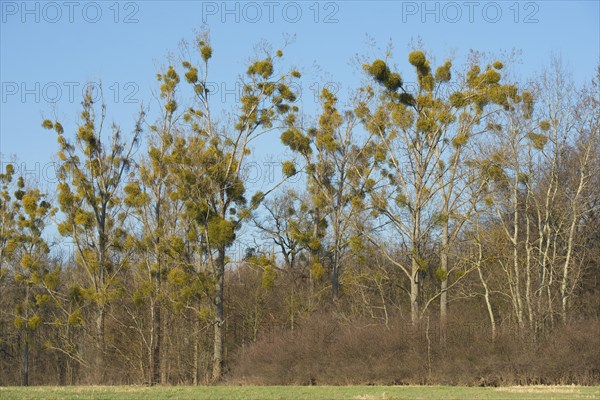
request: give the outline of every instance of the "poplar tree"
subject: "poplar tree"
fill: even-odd
[[[353,216],[363,211],[365,194],[375,183],[370,177],[373,170],[374,156],[376,149],[369,135],[361,140],[356,130],[360,122],[353,109],[342,113],[338,109],[338,99],[327,88],[321,92],[322,111],[317,126],[304,129],[300,126],[294,126],[284,132],[281,137],[283,143],[303,159],[303,169],[307,177],[307,187],[311,197],[313,209],[316,219],[315,231],[310,248],[316,250],[322,248],[318,233],[321,218],[327,223],[331,231],[331,259],[330,274],[332,298],[337,300],[340,290],[340,275],[344,252],[351,240],[349,233]],[[283,172],[287,175],[296,174],[296,166],[289,161],[283,165]],[[321,260],[315,260],[320,264]]]
[[[172,163],[172,170],[177,180],[177,197],[186,203],[187,213],[197,225],[198,240],[202,243],[202,252],[207,255],[205,269],[212,283],[211,296],[214,308],[214,333],[212,367],[212,380],[217,381],[222,378],[224,357],[225,291],[225,267],[227,263],[227,249],[235,243],[237,230],[251,217],[251,209],[256,208],[266,194],[257,192],[249,203],[246,198],[246,185],[243,169],[250,154],[250,145],[258,137],[295,122],[297,107],[292,104],[297,98],[289,84],[301,76],[295,69],[287,73],[276,73],[276,66],[283,53],[279,49],[274,55],[265,49],[265,56],[251,63],[241,81],[242,90],[239,107],[232,115],[233,123],[219,122],[214,116],[208,78],[210,61],[214,53],[206,35],[201,35],[196,43],[200,59],[196,64],[189,60],[182,61],[185,80],[194,93],[194,100],[189,106],[180,106],[175,99],[166,106],[175,109],[181,107],[187,136],[175,139]],[[177,86],[180,82],[180,74],[171,65],[160,78],[162,84]]]
[[[112,123],[109,136],[104,133],[106,118],[106,105],[97,101],[91,91],[87,91],[83,98],[78,131],[73,139],[66,138],[62,124],[58,121],[44,120],[42,126],[57,133],[59,166],[57,177],[59,182],[57,186],[58,202],[64,219],[58,224],[58,231],[63,236],[73,240],[76,264],[83,269],[87,278],[87,284],[82,286],[75,285],[70,289],[76,296],[84,299],[93,307],[95,327],[94,338],[96,349],[94,364],[102,379],[106,371],[105,354],[106,347],[105,332],[105,321],[109,303],[119,295],[122,274],[128,263],[125,245],[127,234],[123,226],[127,215],[122,199],[122,191],[142,129],[143,112],[140,113],[129,141],[124,138],[120,128]]]
[[[442,330],[446,323],[448,279],[450,246],[469,213],[464,207],[468,204],[461,200],[461,183],[462,149],[472,137],[487,129],[485,124],[487,113],[493,112],[497,107],[510,108],[512,103],[520,101],[515,85],[500,83],[502,63],[497,61],[483,69],[478,65],[473,65],[467,72],[462,86],[448,94],[452,75],[452,63],[448,60],[433,70],[423,51],[417,50],[409,54],[408,61],[414,68],[417,79],[415,90],[404,84],[400,74],[392,71],[385,61],[380,59],[364,66],[365,71],[381,89],[378,101],[374,104],[372,99],[364,102],[360,115],[366,128],[378,137],[386,151],[386,165],[381,170],[382,177],[388,179],[388,184],[372,196],[372,204],[376,211],[388,219],[399,240],[408,249],[404,259],[395,257],[385,250],[388,259],[403,271],[410,283],[411,320],[415,325],[432,298],[440,297],[440,319]],[[429,262],[426,255],[433,233],[441,227],[440,266],[435,272],[442,289],[424,305],[421,290]]]
[[[160,116],[157,122],[149,127],[148,152],[139,163],[138,167],[124,190],[125,194],[124,203],[129,207],[136,221],[136,233],[130,235],[130,244],[139,255],[139,266],[143,274],[142,282],[133,294],[135,304],[142,304],[147,300],[151,320],[149,337],[146,341],[148,349],[149,381],[151,385],[161,383],[162,379],[161,368],[161,350],[163,339],[163,311],[166,295],[164,286],[169,273],[181,258],[183,243],[178,227],[183,204],[171,195],[176,190],[173,179],[169,171],[169,162],[177,131],[177,123],[178,115],[171,102],[175,100],[175,85],[168,84],[169,79],[166,75],[162,77],[167,83],[161,86],[160,97]]]
[[[15,233],[13,240],[17,247],[15,251],[15,261],[16,266],[14,280],[22,289],[22,294],[16,308],[14,326],[22,332],[23,344],[23,386],[29,386],[29,351],[33,333],[38,330],[43,322],[43,308],[51,304],[51,296],[45,292],[44,287],[56,288],[59,280],[58,269],[52,269],[48,259],[49,247],[42,235],[48,218],[56,212],[46,200],[44,194],[40,193],[39,189],[27,189],[23,178],[19,177],[16,190],[14,194],[16,206],[19,211],[16,222]]]

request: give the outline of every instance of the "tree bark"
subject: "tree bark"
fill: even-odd
[[[159,302],[154,298],[152,306],[152,317],[151,360],[150,367],[151,371],[150,376],[150,384],[153,385],[160,383],[161,377],[161,364],[160,355],[162,335],[161,326],[161,308]],[[160,282],[156,283],[160,285]]]
[[[105,331],[104,333],[105,325],[105,311],[104,306],[98,307],[98,314],[96,320],[96,353],[95,366],[96,370],[99,374],[98,378],[100,383],[104,382],[106,376],[105,363]]]
[[[332,283],[332,297],[334,301],[338,299],[339,295],[339,279],[340,257],[340,239],[339,237],[340,233],[337,225],[338,223],[337,217],[334,222],[335,226],[334,231],[334,257],[331,277]]]
[[[26,327],[26,329],[24,335],[23,361],[23,386],[28,386],[29,384],[29,335]]]
[[[448,276],[448,260],[449,256],[448,251],[448,221],[443,225],[442,234],[442,239],[440,257],[440,268],[443,274],[443,278],[441,281],[440,306],[440,340],[443,345],[446,341],[447,313],[448,300],[447,296]]]
[[[224,348],[223,344],[224,306],[224,281],[225,259],[225,247],[221,246],[218,251],[216,270],[216,282],[215,305],[215,311],[216,313],[214,327],[213,367],[212,376],[214,382],[221,381],[223,370],[223,362]]]
[[[411,273],[410,285],[411,285],[410,295],[411,307],[411,321],[413,325],[417,325],[419,320],[419,288],[420,284],[419,279],[419,266],[414,256],[413,256],[412,260]]]

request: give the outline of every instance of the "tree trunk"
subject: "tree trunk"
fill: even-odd
[[[446,222],[443,226],[440,259],[440,268],[443,274],[441,282],[440,307],[440,340],[443,345],[446,341],[447,315],[447,309],[448,301],[447,297],[448,273],[448,257],[449,259],[448,250],[448,223]]]
[[[419,279],[419,266],[414,256],[413,256],[412,260],[410,284],[411,284],[410,296],[411,306],[411,321],[413,325],[417,325],[419,318],[419,288],[420,284]]]
[[[411,277],[410,281],[411,287],[410,293],[411,309],[411,321],[413,325],[417,325],[419,318],[420,286],[420,269],[421,267],[420,262],[422,261],[420,248],[421,236],[421,214],[420,209],[417,208],[413,215],[413,224],[414,222],[411,241]],[[420,203],[418,199],[416,203]]]
[[[569,229],[567,240],[567,246],[560,288],[561,304],[561,314],[563,323],[567,323],[568,301],[569,294],[568,287],[569,273],[571,265],[571,259],[573,255],[574,239],[576,227],[581,216],[578,211],[578,202],[581,194],[586,184],[586,173],[585,168],[587,165],[587,158],[589,154],[586,152],[585,164],[581,165],[579,171],[580,176],[576,192],[574,197],[571,201],[571,223]]]
[[[192,384],[195,386],[199,385],[200,379],[199,380],[200,374],[200,339],[201,323],[200,319],[196,319],[196,327],[193,335],[194,347],[193,371]]]
[[[104,383],[106,375],[105,364],[105,334],[104,330],[105,324],[105,311],[104,306],[100,306],[98,310],[98,314],[96,320],[96,340],[97,350],[95,362],[95,366],[98,376],[99,383]]]
[[[337,213],[341,210],[334,210],[333,220],[334,250],[334,256],[332,272],[331,278],[332,280],[332,297],[334,301],[338,299],[339,295],[339,276],[341,260],[341,236],[340,217]]]
[[[512,283],[514,292],[513,299],[513,303],[515,307],[515,312],[520,333],[522,333],[523,325],[523,310],[520,286],[521,284],[520,276],[519,243],[519,208],[518,183],[519,170],[517,169],[513,186],[512,204],[513,210],[513,233],[511,238],[513,254],[513,272],[514,274]]]
[[[29,335],[26,327],[26,329],[24,335],[23,361],[23,386],[28,386],[29,384]]]
[[[96,341],[97,351],[95,363],[96,367],[99,372],[99,383],[104,383],[106,375],[105,364],[105,305],[107,292],[105,275],[107,273],[106,268],[106,243],[107,241],[105,233],[106,215],[106,203],[104,202],[102,206],[101,218],[98,222],[98,282],[96,286],[96,293],[98,305],[98,313],[96,321]]]
[[[339,295],[339,272],[340,256],[340,252],[337,237],[335,241],[334,255],[333,266],[331,275],[332,287],[332,297],[334,301],[338,299]]]
[[[491,327],[491,341],[495,341],[497,335],[495,318],[494,315],[493,310],[490,299],[490,293],[488,285],[483,276],[481,269],[481,264],[479,261],[477,268],[480,280],[484,289],[484,296]]]
[[[335,262],[332,271],[332,296],[333,300],[337,300],[339,296],[339,268]]]
[[[28,326],[29,312],[29,284],[27,284],[25,290],[25,313],[24,334],[23,357],[23,386],[28,386],[29,382],[29,330]]]
[[[224,308],[224,283],[225,261],[225,247],[221,246],[218,251],[216,278],[215,308],[216,314],[214,326],[213,366],[212,377],[215,382],[220,381],[222,377],[224,348],[223,343]]]
[[[152,330],[151,347],[150,378],[150,385],[154,385],[160,383],[161,377],[161,365],[160,354],[162,337],[161,324],[161,308],[159,302],[154,298],[152,306]]]

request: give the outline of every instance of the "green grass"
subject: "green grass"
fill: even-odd
[[[514,399],[525,400],[542,399],[546,400],[557,399],[573,400],[580,399],[600,399],[600,387],[558,386],[544,386],[488,388],[438,386],[289,386],[214,386],[210,387],[170,386],[149,387],[137,386],[77,386],[73,387],[0,387],[0,400],[51,399],[71,400],[80,399],[96,399],[157,400],[176,399],[213,400],[222,399],[233,400],[237,399],[268,400],[280,399],[285,400],[305,399],[316,400],[389,400],[396,399],[453,400],[478,399],[495,400]]]

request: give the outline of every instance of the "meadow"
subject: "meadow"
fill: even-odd
[[[451,400],[475,399],[488,400],[507,400],[511,399],[528,400],[542,399],[553,400],[600,399],[600,387],[564,386],[515,386],[495,388],[489,387],[427,386],[157,386],[153,387],[139,386],[46,386],[44,387],[0,387],[0,399],[5,400],[48,400],[52,399],[71,400],[111,399],[142,400],[191,399],[198,400],[209,399],[214,400],[219,399],[236,400],[234,399],[295,400],[307,399],[314,400],[396,400],[421,399],[434,400],[438,399]]]

